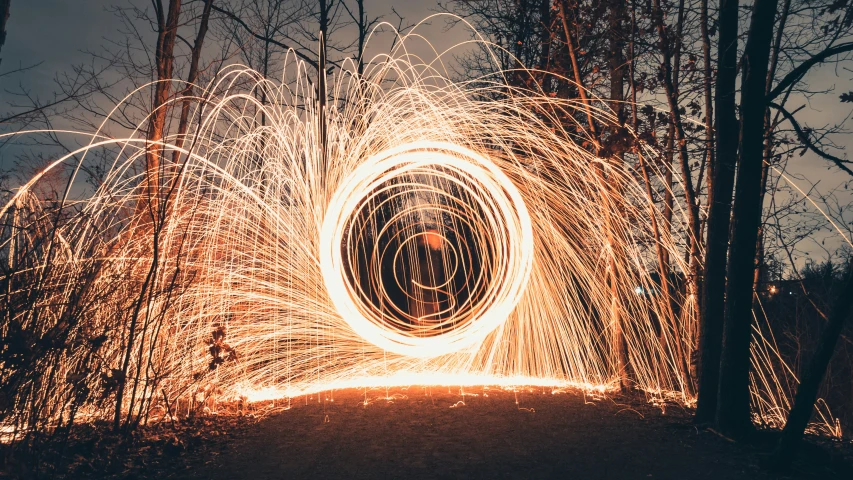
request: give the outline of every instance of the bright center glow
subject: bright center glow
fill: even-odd
[[[368,159],[343,180],[327,208],[320,239],[322,277],[336,310],[357,334],[375,345],[392,352],[415,357],[434,357],[477,345],[506,319],[521,298],[530,277],[533,259],[533,236],[530,216],[518,189],[493,162],[472,150],[448,143],[423,141],[380,152]]]

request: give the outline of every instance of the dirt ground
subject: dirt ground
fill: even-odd
[[[199,416],[176,423],[155,423],[137,431],[130,443],[111,433],[108,426],[92,425],[76,433],[71,444],[26,458],[5,456],[6,464],[0,467],[0,478],[101,479],[202,479],[206,480],[490,478],[627,479],[770,479],[774,478],[853,479],[850,463],[851,444],[824,442],[819,446],[810,442],[790,473],[772,474],[762,467],[774,443],[774,434],[762,434],[758,443],[739,444],[690,423],[691,413],[675,406],[664,409],[647,404],[642,397],[592,397],[579,392],[527,387],[513,392],[498,388],[412,387],[374,390],[354,389],[321,393],[287,402],[253,404],[245,415],[224,414]]]
[[[612,479],[729,479],[780,478],[763,470],[761,448],[741,445],[689,424],[690,414],[679,408],[659,409],[632,398],[592,398],[573,391],[552,393],[552,389],[528,388],[516,392],[493,388],[412,387],[407,389],[334,391],[299,399],[291,404],[292,408],[254,420],[249,416],[225,426],[209,423],[203,441],[180,441],[181,453],[137,460],[136,478],[182,478],[222,480],[302,479],[307,478],[555,478]],[[826,448],[810,447],[820,453],[807,454],[785,478],[853,478],[845,464],[832,459]]]

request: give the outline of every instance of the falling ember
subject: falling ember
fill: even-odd
[[[47,208],[33,193],[44,173],[27,182],[0,211],[5,225],[0,249],[8,266],[31,265],[9,281],[15,292],[30,292],[32,274],[43,274],[37,305],[53,305],[39,314],[57,324],[69,314],[84,319],[76,334],[87,342],[96,337],[104,368],[143,372],[151,385],[122,392],[128,405],[139,396],[178,398],[215,388],[223,398],[257,391],[290,395],[343,386],[424,383],[583,385],[599,389],[613,384],[626,358],[636,385],[653,396],[692,401],[689,361],[698,330],[691,298],[674,299],[686,306],[677,312],[658,286],[653,244],[669,252],[676,277],[687,271],[675,238],[652,227],[664,223],[631,163],[599,158],[580,146],[588,140],[580,127],[568,131],[566,118],[579,107],[575,102],[512,87],[498,73],[471,84],[451,81],[439,61],[424,65],[405,53],[405,38],[389,57],[368,64],[363,75],[345,67],[331,78],[325,115],[318,115],[315,89],[298,74],[305,65],[289,63],[281,83],[242,66],[229,66],[199,94],[187,139],[171,134],[153,147],[141,130],[118,140],[95,132],[84,147],[54,162],[47,170],[84,169],[99,153],[109,155],[110,167],[95,192],[65,205],[65,216],[43,215]],[[62,358],[57,373],[74,378],[79,351]],[[91,309],[66,312],[67,298],[84,298]],[[159,154],[160,170],[146,173],[146,154]],[[104,388],[101,375],[83,378],[93,389]],[[32,237],[54,231],[51,243],[35,244]],[[596,120],[606,126],[617,119],[599,110]],[[625,347],[625,359],[613,348],[615,336]],[[655,156],[640,144],[630,155]],[[213,346],[228,353],[211,361]],[[62,406],[64,392],[54,392],[53,401]],[[61,217],[56,230],[44,221]],[[651,175],[664,176],[651,161]]]

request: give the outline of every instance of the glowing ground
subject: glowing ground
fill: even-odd
[[[689,412],[677,407],[662,410],[649,405],[644,398],[586,396],[575,390],[530,387],[514,391],[483,387],[399,387],[388,389],[349,389],[306,396],[292,401],[290,409],[259,418],[206,417],[184,427],[191,435],[168,441],[168,448],[147,448],[136,461],[136,478],[256,479],[355,478],[538,478],[591,479],[759,479],[776,478],[759,470],[758,448],[733,443],[690,424]],[[811,474],[794,478],[852,478],[849,471],[836,471],[828,466],[827,452],[814,448],[798,468]],[[171,426],[160,426],[155,437],[170,438]]]

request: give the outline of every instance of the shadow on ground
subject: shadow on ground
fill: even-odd
[[[689,413],[677,408],[662,411],[634,398],[593,398],[574,391],[564,392],[536,388],[513,391],[483,388],[412,387],[407,389],[349,390],[322,393],[293,401],[292,408],[253,422],[249,417],[226,432],[215,432],[220,440],[189,448],[180,462],[155,461],[160,478],[239,479],[366,478],[572,478],[595,479],[736,479],[777,478],[759,467],[763,458],[758,448],[734,443],[711,432],[691,426]],[[825,455],[811,453],[783,478],[853,478],[848,471]]]

